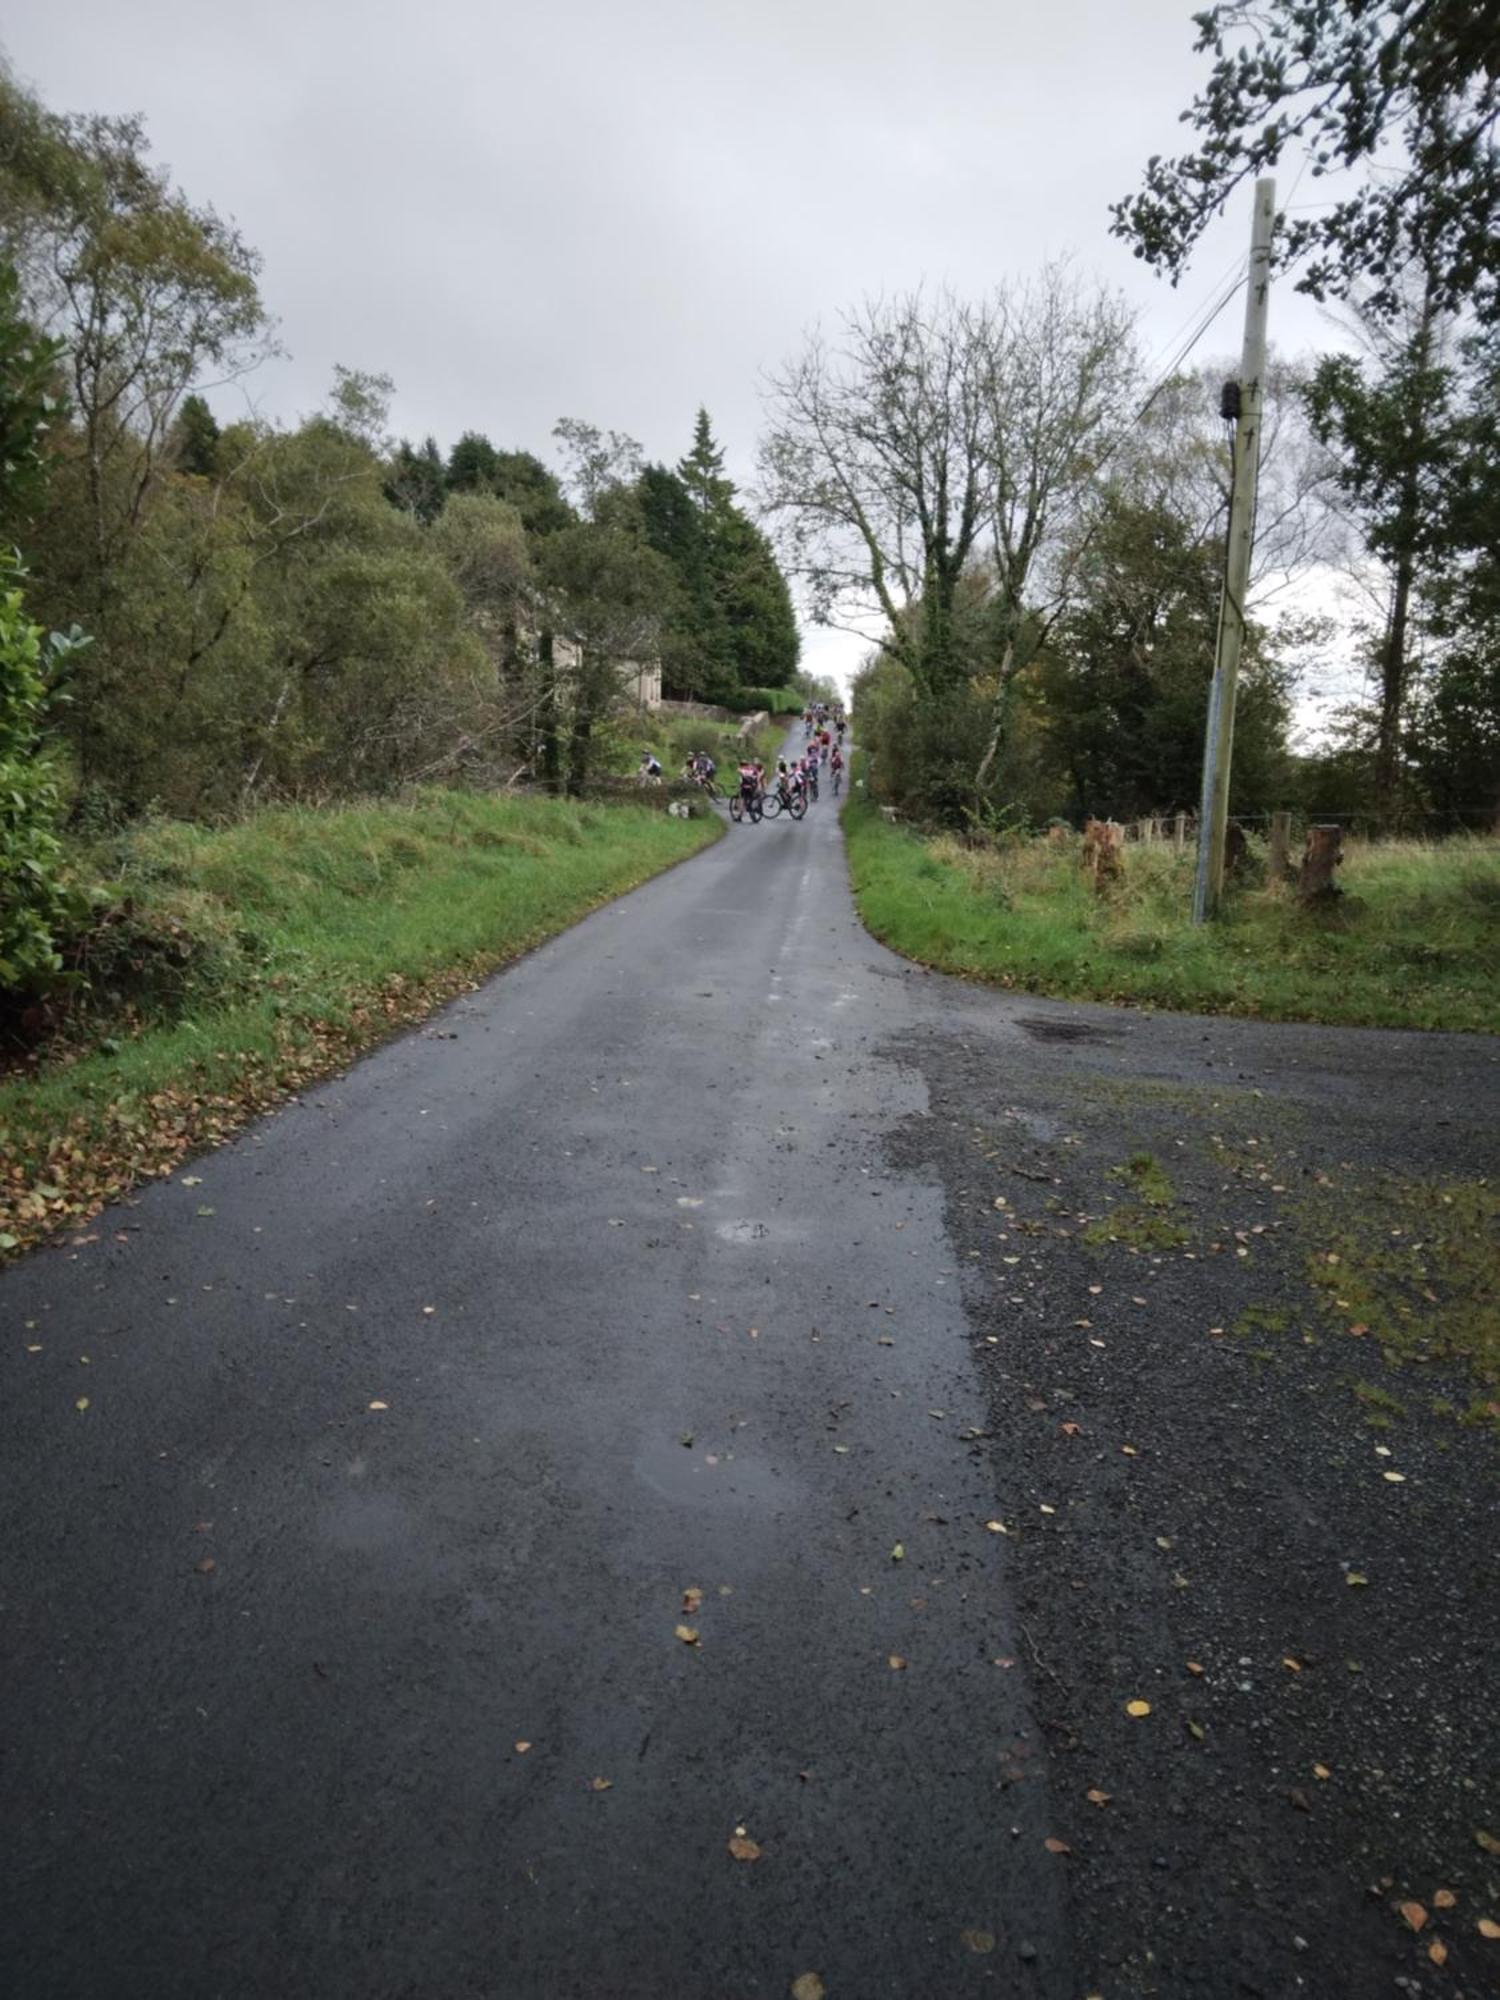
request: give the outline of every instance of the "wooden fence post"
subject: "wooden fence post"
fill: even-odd
[[[1178,850],[1182,850],[1186,843],[1186,834],[1187,816],[1185,812],[1179,812],[1175,815],[1174,824],[1174,845]]]
[[[1328,901],[1342,894],[1333,875],[1342,862],[1342,828],[1335,823],[1310,826],[1299,877],[1299,895],[1304,902]]]
[[[1287,877],[1289,870],[1291,815],[1286,811],[1278,811],[1271,814],[1269,846],[1269,874],[1273,882],[1283,881]]]

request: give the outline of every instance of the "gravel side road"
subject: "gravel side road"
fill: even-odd
[[[828,801],[803,823],[741,828],[247,1135],[0,1277],[4,1660],[0,1987],[29,2000],[283,1995],[898,2000],[938,1995],[1486,1993],[1500,1962],[1475,1925],[1500,1913],[1496,1723],[1495,1447],[1460,1361],[1344,1322],[1432,1299],[1481,1317],[1500,1054],[1492,1043],[1152,1019],[983,994],[905,967],[860,930]],[[1413,1281],[1401,1258],[1455,1230],[1464,1241]]]

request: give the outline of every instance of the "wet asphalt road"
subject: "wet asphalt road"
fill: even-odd
[[[1327,1348],[1294,1346],[1283,1374],[1203,1333],[1272,1281],[1252,1226],[1284,1226],[1259,1179],[1229,1185],[1220,1141],[1291,1147],[1297,1175],[1357,1152],[1414,1170],[1486,1173],[1494,1158],[1496,1043],[1128,1015],[970,990],[902,965],[861,931],[827,800],[802,824],[748,828],[587,921],[345,1076],[102,1219],[96,1244],[42,1251],[0,1277],[3,1689],[1,1991],[33,2000],[277,1995],[726,2000],[826,1992],[828,1999],[1169,1994],[1449,1993],[1387,1905],[1447,1878],[1469,1919],[1487,1888],[1471,1832],[1493,1765],[1484,1679],[1486,1488],[1444,1431],[1400,1440],[1411,1481],[1381,1488],[1357,1404],[1297,1372]],[[1110,1166],[1146,1140],[1170,1163],[1206,1239],[1169,1256],[1084,1248],[1070,1215],[1115,1199]],[[1428,1579],[1440,1538],[1480,1566],[1439,1629],[1430,1591],[1332,1590],[1374,1492],[1417,1509],[1375,1573]],[[1311,1755],[1335,1769],[1313,1816],[1286,1800]],[[1260,1691],[1295,1641],[1304,1713]],[[1321,1633],[1324,1604],[1386,1625]],[[1182,1653],[1209,1663],[1176,1717]],[[1122,1700],[1146,1690],[1158,1721],[1126,1723]],[[1210,1254],[1241,1222],[1255,1257]],[[1283,1291],[1305,1253],[1288,1220]],[[1355,1687],[1339,1655],[1358,1646],[1370,1669]]]
[[[925,1102],[919,1078],[877,1051],[914,1019],[906,979],[856,923],[828,801],[803,823],[751,827],[584,923],[406,1039],[104,1220],[97,1246],[39,1253],[0,1280],[4,1365],[4,1879],[0,1987],[27,2000],[64,1996],[778,1996],[809,1971],[838,1996],[1075,1992],[1044,1791],[997,1805],[995,1759],[1035,1752],[1016,1652],[987,1469],[967,1431],[985,1424],[938,1187],[887,1168],[883,1138]]]

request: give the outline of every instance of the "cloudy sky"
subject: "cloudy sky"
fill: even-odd
[[[1164,358],[1244,258],[1249,198],[1208,237],[1180,291],[1154,279],[1108,232],[1108,203],[1136,186],[1145,159],[1180,142],[1177,118],[1204,72],[1185,0],[559,0],[263,0],[241,9],[194,0],[9,0],[0,36],[14,70],[56,110],[143,111],[158,154],[190,196],[233,216],[264,257],[263,289],[288,352],[247,388],[266,415],[295,418],[320,402],[337,361],[395,378],[394,429],[448,445],[467,427],[550,457],[552,423],[568,414],[632,433],[653,457],[674,460],[686,447],[696,406],[707,405],[738,480],[752,477],[763,374],[861,295],[943,281],[973,294],[1065,253],[1139,305],[1147,354]],[[1293,352],[1330,341],[1322,316],[1283,285],[1271,303],[1272,340]],[[1198,350],[1200,356],[1238,349],[1238,299]],[[809,634],[809,665],[846,665],[849,641]]]

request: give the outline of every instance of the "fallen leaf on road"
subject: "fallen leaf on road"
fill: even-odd
[[[601,1776],[597,1776],[590,1781],[590,1788],[597,1793],[605,1792],[613,1787],[613,1781]]]
[[[1428,1912],[1421,1903],[1409,1900],[1398,1904],[1399,1913],[1412,1931],[1421,1932],[1428,1920]]]
[[[1201,1742],[1206,1740],[1206,1730],[1200,1722],[1188,1718],[1186,1726],[1190,1734],[1196,1741]]]
[[[1384,1480],[1389,1483],[1405,1483],[1405,1475],[1399,1471],[1391,1470],[1385,1470],[1382,1475]]]
[[[1298,1673],[1302,1672],[1302,1662],[1291,1656],[1283,1656],[1282,1665],[1292,1672]]]
[[[1475,1834],[1476,1842],[1483,1851],[1493,1855],[1500,1855],[1500,1840],[1490,1833],[1482,1829],[1476,1829]]]
[[[1456,1893],[1446,1888],[1440,1888],[1433,1893],[1432,1901],[1435,1909],[1450,1909],[1456,1906],[1458,1899]]]
[[[1068,1843],[1056,1837],[1047,1837],[1044,1841],[1044,1846],[1047,1851],[1055,1855],[1070,1855],[1072,1850]]]
[[[833,1448],[834,1453],[838,1455],[847,1455],[851,1448],[845,1444],[836,1444]]]
[[[985,1930],[974,1928],[966,1928],[960,1932],[960,1940],[969,1950],[977,1955],[986,1955],[994,1950],[996,1941],[993,1934]]]
[[[86,1411],[90,1406],[90,1399],[86,1396],[77,1399],[75,1405],[76,1410],[80,1412]]]
[[[680,1623],[674,1629],[674,1636],[685,1645],[697,1645],[699,1641],[699,1632],[695,1627]]]
[[[214,1571],[216,1566],[214,1558],[204,1556],[195,1566],[198,1573],[206,1575]]]
[[[378,1412],[388,1410],[388,1405],[385,1401],[379,1400],[372,1400],[368,1405],[368,1410]]]
[[[1486,1917],[1478,1920],[1477,1927],[1480,1934],[1487,1939],[1494,1940],[1500,1939],[1500,1923],[1493,1919]]]
[[[1143,1718],[1151,1713],[1151,1704],[1143,1699],[1133,1699],[1125,1704],[1125,1713],[1134,1718]]]
[[[753,1839],[737,1834],[731,1838],[728,1844],[728,1851],[733,1858],[741,1862],[753,1862],[761,1858],[762,1851],[759,1845]]]
[[[827,1989],[818,1974],[814,1972],[807,1972],[800,1975],[792,1982],[790,1990],[791,2000],[826,2000]]]
[[[1008,1534],[1008,1530],[1003,1523],[998,1520],[990,1520],[985,1523],[986,1528],[989,1532],[1004,1535]]]
[[[1136,1447],[1130,1444],[1125,1444],[1120,1447],[1123,1454],[1132,1456],[1139,1455]]]
[[[1186,1670],[1191,1674],[1197,1677],[1204,1676],[1205,1670],[1199,1661],[1189,1660],[1185,1662]]]
[[[514,1749],[517,1754],[523,1755],[529,1752],[532,1746],[531,1741],[524,1739],[519,1739],[514,1744]]]
[[[1059,1427],[1062,1434],[1071,1437],[1079,1435],[1081,1431],[1081,1425],[1073,1421],[1064,1421]]]
[[[1351,1571],[1346,1573],[1345,1581],[1348,1586],[1366,1586],[1369,1580],[1365,1574],[1359,1572]]]
[[[691,1614],[695,1613],[700,1609],[704,1594],[701,1588],[695,1586],[685,1587],[682,1596],[682,1610],[686,1613]]]
[[[1331,1770],[1325,1764],[1315,1763],[1312,1768],[1314,1776],[1321,1781],[1325,1781],[1331,1778]]]
[[[1098,1788],[1089,1788],[1086,1793],[1086,1798],[1092,1803],[1100,1807],[1107,1805],[1111,1799],[1111,1795]]]
[[[903,1560],[905,1555],[904,1544],[898,1542],[891,1548],[890,1555],[892,1561],[899,1562]]]
[[[188,1187],[197,1186],[202,1184],[202,1177],[194,1175],[181,1177],[181,1185]]]
[[[1427,1952],[1428,1957],[1434,1964],[1441,1966],[1446,1962],[1448,1951],[1446,1945],[1439,1939],[1433,1939],[1429,1944]]]
[[[888,1665],[892,1671],[904,1671],[907,1666],[907,1660],[898,1654],[891,1654],[888,1658]]]

